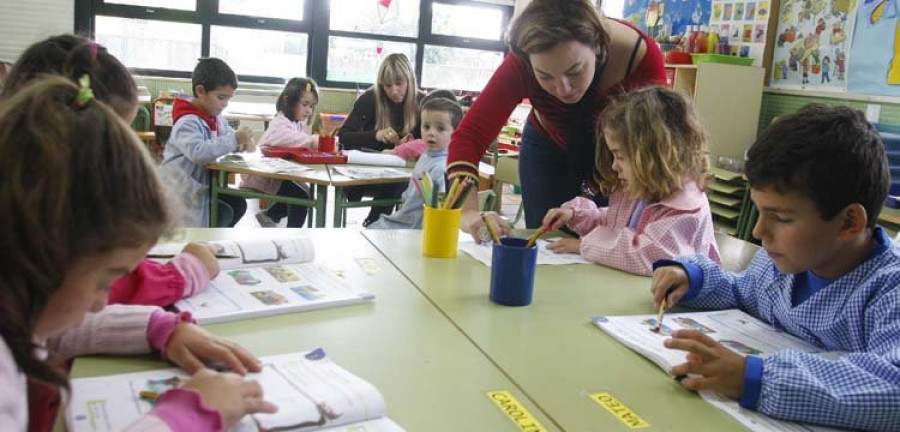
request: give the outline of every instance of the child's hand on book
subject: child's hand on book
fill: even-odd
[[[218,274],[220,269],[219,264],[214,251],[210,245],[194,242],[190,242],[182,249],[182,253],[188,253],[199,259],[207,271],[210,279],[215,278]]]
[[[658,268],[653,273],[651,285],[651,290],[655,308],[659,308],[664,297],[666,297],[666,309],[670,308],[676,304],[687,292],[689,288],[689,279],[687,274],[681,266],[675,265],[670,265]]]
[[[254,152],[256,148],[255,144],[252,138],[252,131],[248,126],[243,126],[238,129],[235,133],[235,137],[237,141],[238,145],[238,150],[245,152]]]
[[[182,388],[195,390],[201,394],[203,401],[206,405],[219,411],[221,415],[226,428],[240,421],[245,415],[259,413],[274,413],[278,411],[278,407],[265,400],[262,388],[258,382],[245,379],[235,373],[220,373],[203,368],[183,384]]]
[[[548,227],[549,230],[553,231],[558,230],[574,218],[574,210],[570,209],[554,208],[547,212],[542,222],[542,225]]]
[[[552,251],[558,254],[567,253],[571,253],[580,254],[581,239],[563,238],[547,244],[547,249]]]
[[[215,336],[198,326],[190,323],[183,322],[178,324],[169,339],[165,349],[165,355],[169,360],[189,373],[193,373],[205,368],[204,363],[217,363],[238,374],[243,375],[248,372],[258,372],[262,369],[260,361],[247,350],[235,343]]]
[[[665,341],[665,347],[672,349],[687,351],[687,362],[673,367],[670,373],[676,377],[687,377],[680,381],[685,388],[695,391],[710,390],[733,399],[738,399],[743,392],[745,361],[743,356],[724,346],[702,332],[695,330],[678,330],[671,333],[672,338]]]

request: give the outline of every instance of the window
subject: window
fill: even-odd
[[[379,64],[390,53],[403,53],[413,62],[421,86],[468,90],[480,90],[500,63],[505,49],[502,38],[512,14],[513,0],[75,0],[76,32],[92,35],[137,74],[168,77],[189,77],[199,57],[216,56],[228,62],[244,82],[282,83],[294,76],[310,76],[325,86],[351,88],[369,86],[374,82]]]

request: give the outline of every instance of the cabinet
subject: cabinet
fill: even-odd
[[[737,162],[736,170],[744,158],[745,149],[756,139],[763,90],[764,68],[707,62],[702,62],[695,65],[666,65],[669,86],[692,99],[696,110],[709,135],[710,162],[712,166],[720,166],[720,157],[725,157]]]

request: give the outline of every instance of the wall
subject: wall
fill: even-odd
[[[767,91],[763,95],[759,121],[758,134],[766,128],[774,117],[792,112],[809,103],[819,103],[827,105],[846,105],[865,111],[868,105],[873,104],[881,106],[880,123],[894,125],[900,125],[900,103],[893,103],[885,101],[871,100],[850,100],[843,97],[830,97],[774,93]],[[877,99],[862,97],[862,99]]]

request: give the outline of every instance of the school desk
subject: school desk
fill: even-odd
[[[309,235],[315,242],[316,261],[343,273],[349,283],[363,287],[376,295],[374,303],[269,317],[207,326],[209,331],[237,342],[257,355],[271,355],[323,348],[336,363],[375,385],[385,398],[388,416],[409,431],[520,431],[485,393],[489,391],[508,390],[550,431],[559,431],[523,393],[460,332],[356,230],[296,230],[271,228],[252,230],[220,229],[190,229],[185,236],[171,240],[256,239],[268,236]],[[76,359],[72,377],[86,377],[157,369],[168,365],[147,356],[135,357],[92,356]]]
[[[309,212],[308,219],[311,224],[314,217],[316,227],[325,227],[326,210],[328,186],[331,182],[327,167],[323,165],[306,165],[316,170],[288,174],[263,171],[251,168],[238,159],[221,158],[215,162],[207,165],[212,179],[210,207],[210,224],[215,225],[218,210],[217,199],[219,194],[236,196],[247,198],[265,199],[271,202],[279,202],[291,205],[298,205],[308,207],[315,211]],[[228,186],[228,176],[233,173],[248,174],[268,178],[309,183],[315,186],[310,191],[311,197],[306,199],[266,193],[250,189],[238,188],[232,188]]]
[[[351,202],[347,200],[344,192],[344,188],[352,186],[375,185],[395,184],[400,183],[405,184],[409,182],[409,176],[403,177],[392,177],[361,179],[355,179],[344,176],[334,171],[334,167],[368,167],[363,165],[351,165],[329,165],[331,184],[335,189],[334,206],[335,206],[333,227],[337,228],[344,227],[346,216],[346,210],[350,208],[384,206],[394,206],[402,203],[402,199],[398,198],[363,200],[355,202]],[[392,168],[409,173],[412,173],[412,168]]]
[[[456,259],[424,258],[421,252],[422,239],[420,230],[365,230],[364,235],[457,326],[531,398],[562,430],[573,431],[628,430],[624,423],[588,396],[597,393],[609,393],[650,425],[646,430],[692,431],[742,430],[740,424],[696,395],[684,389],[657,366],[600,331],[589,320],[596,315],[655,314],[650,294],[650,278],[635,276],[598,265],[537,266],[533,303],[525,307],[511,307],[496,305],[488,300],[490,269],[461,251]]]
[[[222,114],[229,120],[242,120],[262,122],[265,130],[269,128],[269,124],[276,114],[277,110],[274,104],[270,103],[238,102],[231,101]]]

